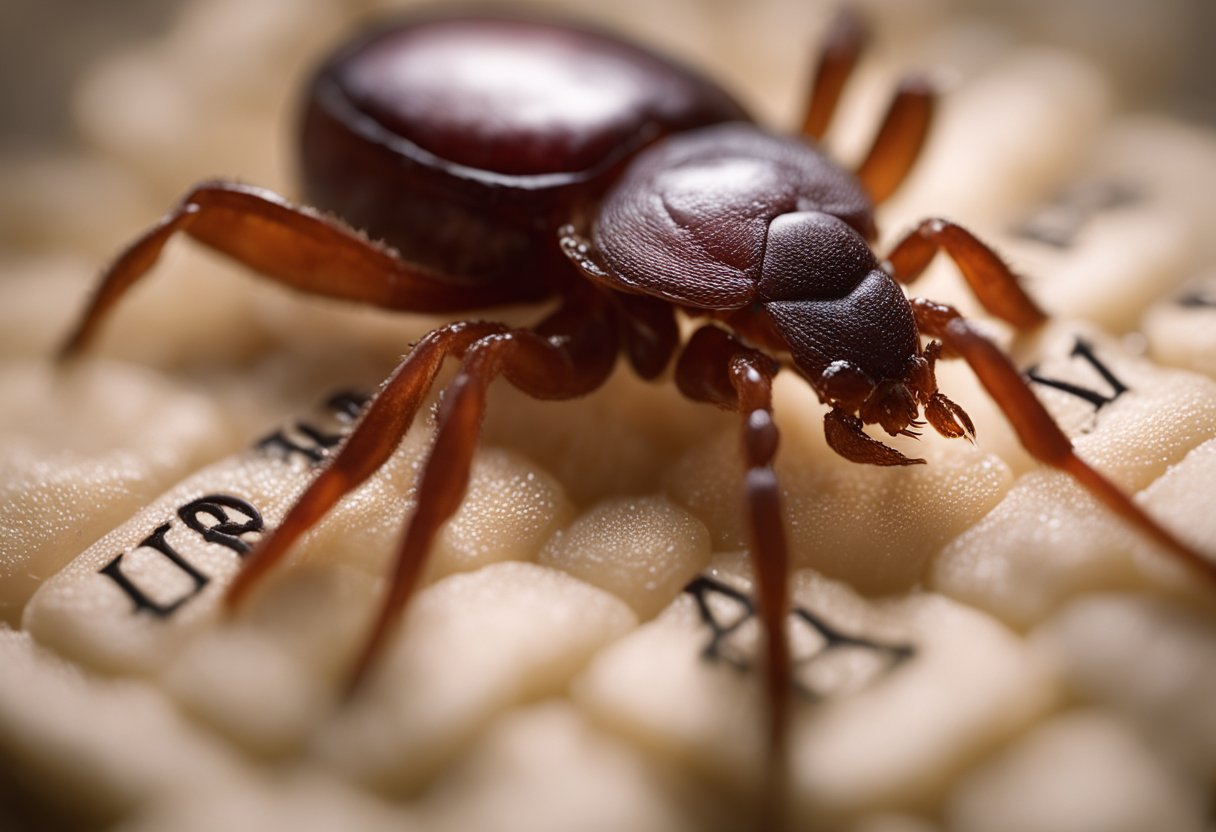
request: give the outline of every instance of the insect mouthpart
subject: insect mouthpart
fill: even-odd
[[[844,458],[863,464],[890,466],[923,464],[926,460],[910,458],[864,433],[864,425],[877,424],[890,435],[920,436],[919,430],[926,422],[945,438],[964,437],[973,442],[975,434],[974,425],[966,412],[937,389],[935,365],[943,346],[934,339],[912,357],[902,378],[888,378],[877,382],[855,364],[845,360],[834,361],[820,373],[815,386],[821,400],[833,408],[825,417],[825,433],[829,446]]]
[[[917,356],[907,379],[887,379],[876,382],[869,375],[852,363],[844,360],[834,361],[821,373],[817,387],[821,400],[839,410],[854,416],[864,424],[878,424],[890,435],[909,434],[908,428],[922,426],[924,422],[919,421],[920,407],[928,404],[936,389],[932,376],[931,366],[927,360]]]
[[[924,424],[917,420],[920,408],[915,396],[905,383],[901,381],[887,380],[876,386],[873,392],[861,406],[859,416],[864,424],[878,424],[890,435],[906,434],[909,426],[917,426]]]

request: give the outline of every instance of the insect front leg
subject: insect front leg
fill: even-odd
[[[1117,486],[1077,456],[1071,442],[1037,398],[1004,352],[972,325],[953,307],[922,299],[911,301],[922,334],[941,339],[944,345],[966,360],[982,384],[1009,421],[1023,446],[1038,460],[1066,472],[1099,501],[1193,568],[1216,582],[1216,561],[1205,557],[1163,527]]]
[[[463,354],[472,344],[491,335],[507,331],[507,327],[498,324],[459,322],[435,330],[423,338],[383,384],[380,391],[364,410],[359,422],[322,470],[287,513],[282,522],[251,551],[228,589],[225,602],[230,610],[238,606],[263,577],[283,558],[298,539],[318,522],[345,495],[356,488],[386,463],[412,424],[446,357]]]
[[[982,305],[992,314],[1023,330],[1036,326],[1047,320],[1047,316],[1022,288],[1016,275],[992,249],[964,228],[944,219],[927,219],[900,240],[886,258],[885,267],[894,279],[905,284],[911,284],[920,276],[938,251],[942,250],[952,258]]]
[[[473,343],[465,353],[458,372],[445,389],[436,421],[435,437],[416,488],[416,504],[397,551],[388,590],[348,681],[347,694],[353,694],[363,683],[402,616],[424,570],[436,534],[459,507],[464,497],[484,417],[487,388],[501,374],[526,393],[540,399],[567,399],[585,395],[602,384],[612,371],[618,348],[615,335],[618,325],[605,305],[594,300],[588,305],[570,301],[534,330],[516,329],[491,333]]]
[[[814,78],[809,90],[801,130],[802,134],[809,139],[819,140],[826,131],[840,99],[845,85],[853,71],[868,38],[868,32],[857,13],[845,6],[837,15],[831,24],[816,67]]]
[[[681,355],[676,368],[676,383],[687,397],[738,412],[742,418],[741,446],[745,469],[745,503],[757,588],[758,607],[766,643],[766,680],[769,705],[768,735],[769,763],[763,794],[764,829],[780,829],[788,792],[789,770],[788,732],[792,685],[791,662],[786,622],[790,605],[788,580],[789,558],[778,481],[773,467],[779,436],[772,412],[772,383],[779,366],[771,357],[747,347],[717,327],[707,326],[695,332]]]

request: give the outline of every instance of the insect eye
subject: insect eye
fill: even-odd
[[[858,408],[870,395],[875,385],[866,373],[848,361],[838,360],[831,363],[821,374],[819,386],[823,397],[830,402],[852,410]]]

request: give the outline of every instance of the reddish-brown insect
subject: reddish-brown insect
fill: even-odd
[[[380,614],[350,677],[352,691],[371,666],[417,585],[432,539],[463,499],[490,382],[499,375],[537,399],[581,397],[605,382],[620,352],[644,378],[656,377],[675,359],[675,379],[683,394],[741,414],[747,509],[766,644],[770,798],[779,801],[789,706],[787,548],[773,460],[779,440],[771,409],[772,380],[782,366],[802,376],[828,408],[824,426],[830,447],[853,462],[881,465],[919,464],[863,432],[872,423],[892,435],[910,432],[925,420],[946,437],[972,436],[971,419],[936,388],[934,365],[944,348],[967,360],[1036,458],[1068,472],[1124,519],[1211,577],[1216,568],[1149,518],[1128,497],[1082,461],[1004,355],[951,307],[905,297],[897,282],[912,282],[940,249],[952,257],[987,310],[1023,330],[1045,318],[995,253],[961,227],[939,219],[922,222],[881,263],[870,247],[876,236],[872,207],[896,190],[918,155],[932,116],[933,94],[913,79],[901,84],[865,160],[855,173],[841,169],[816,148],[862,45],[860,27],[846,14],[835,26],[820,62],[800,136],[767,133],[719,86],[649,51],[588,28],[520,19],[421,17],[378,30],[345,47],[323,65],[310,87],[300,140],[307,200],[342,217],[350,226],[256,188],[219,180],[201,184],[111,265],[63,354],[79,353],[123,293],[151,267],[165,241],[179,230],[281,283],[309,292],[419,313],[462,313],[501,304],[558,298],[559,308],[529,329],[467,320],[442,326],[422,339],[391,375],[352,433],[281,523],[251,554],[227,595],[233,606],[327,510],[387,461],[411,423],[446,357],[459,358],[460,370],[445,391],[434,438]],[[681,345],[676,313],[707,321]]]

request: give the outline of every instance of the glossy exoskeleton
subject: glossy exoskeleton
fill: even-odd
[[[926,85],[911,78],[900,85],[867,156],[855,173],[837,166],[816,147],[861,49],[862,31],[847,13],[837,21],[820,60],[799,135],[783,136],[764,130],[719,86],[668,59],[591,28],[525,19],[423,17],[396,23],[355,40],[324,63],[309,88],[300,138],[305,198],[324,212],[296,206],[263,189],[220,180],[200,184],[111,265],[64,353],[78,353],[117,300],[154,262],[166,239],[180,230],[278,282],[309,292],[403,310],[448,314],[556,297],[558,308],[530,329],[468,320],[441,326],[422,339],[394,371],[351,434],[284,519],[249,556],[226,597],[234,605],[328,509],[385,463],[410,425],[447,356],[461,363],[442,400],[434,438],[379,616],[351,675],[351,690],[366,675],[419,580],[432,539],[463,499],[490,382],[500,375],[534,398],[563,399],[584,395],[604,383],[622,352],[641,376],[656,378],[675,360],[674,378],[684,395],[740,413],[746,504],[766,645],[770,806],[781,799],[789,702],[787,547],[773,460],[779,442],[771,405],[772,379],[783,366],[801,375],[826,406],[826,441],[840,455],[862,464],[919,464],[865,433],[866,424],[896,436],[927,422],[948,438],[973,435],[971,420],[935,386],[934,364],[944,350],[967,360],[1037,459],[1065,470],[1122,517],[1196,568],[1214,575],[1213,565],[1173,536],[1082,460],[1004,355],[951,307],[906,297],[897,283],[913,281],[940,249],[953,259],[987,310],[1023,330],[1045,319],[997,255],[960,226],[937,218],[920,224],[881,261],[870,248],[876,237],[873,206],[894,191],[914,163],[930,124],[934,96]],[[681,344],[677,312],[704,323]]]

